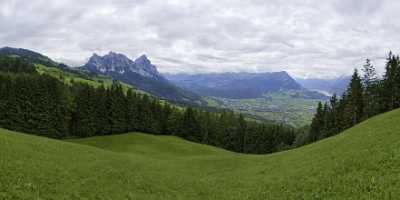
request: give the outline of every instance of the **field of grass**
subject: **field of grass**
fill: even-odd
[[[157,136],[135,133],[62,141],[33,136],[0,129],[0,199],[175,199],[339,199],[397,199],[400,193],[400,110],[396,110],[368,120],[336,136],[293,150],[267,155],[247,155],[233,153],[205,145],[191,143],[172,136]]]

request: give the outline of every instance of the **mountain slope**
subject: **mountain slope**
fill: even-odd
[[[0,48],[0,55],[7,56],[15,56],[23,58],[33,63],[39,64],[50,67],[55,67],[66,68],[67,66],[63,64],[55,62],[48,57],[39,53],[26,49],[21,48],[3,47],[4,48]]]
[[[257,98],[268,92],[275,92],[281,90],[300,90],[301,86],[292,78],[284,70],[283,72],[261,73],[231,73],[209,74],[198,74],[194,75],[182,74],[167,74],[165,77],[177,85],[205,96],[210,96],[235,99],[248,98]]]
[[[130,60],[129,58],[122,54],[111,52],[103,56],[101,56],[94,54],[85,65],[81,67],[81,68],[97,74],[101,74],[110,76],[114,79],[122,81],[156,96],[160,98],[176,102],[192,104],[202,104],[203,102],[201,97],[196,94],[178,87],[173,84],[166,79],[158,72],[156,68],[145,55],[143,55],[134,61]]]
[[[0,199],[163,199],[392,199],[400,195],[400,184],[398,180],[400,173],[400,125],[400,109],[370,119],[336,136],[294,150],[268,155],[246,155],[227,152],[203,145],[198,145],[172,137],[129,134],[73,140],[66,142],[22,134],[0,129]]]

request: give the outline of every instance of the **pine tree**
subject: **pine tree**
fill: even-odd
[[[182,128],[180,132],[181,136],[192,141],[201,141],[200,129],[201,129],[200,125],[198,122],[198,121],[195,116],[195,111],[191,108],[190,107],[186,109],[182,119],[181,126]]]
[[[182,117],[180,111],[176,109],[172,109],[171,112],[172,113],[168,116],[167,123],[167,129],[166,133],[167,133],[170,135],[175,135],[179,136],[183,134],[182,132],[181,134],[181,123]]]
[[[347,103],[348,108],[349,109],[345,110],[351,112],[349,113],[351,117],[351,125],[354,125],[358,123],[362,120],[364,108],[363,89],[360,76],[359,77],[358,71],[359,70],[355,69],[351,79],[349,87],[347,91],[348,97],[348,105]]]
[[[332,94],[334,95],[330,98],[330,104],[328,112],[326,115],[327,115],[327,120],[326,124],[327,128],[327,136],[331,136],[335,134],[339,133],[340,130],[338,120],[339,122],[339,103],[336,94]]]
[[[388,111],[396,108],[399,106],[398,99],[397,99],[399,95],[400,91],[398,91],[398,84],[400,83],[396,83],[396,79],[399,75],[398,76],[399,66],[399,59],[390,52],[387,59],[386,67],[386,71],[384,75],[384,80],[385,94],[384,92],[385,99],[386,111]]]
[[[377,91],[378,83],[378,79],[376,71],[374,67],[371,63],[369,59],[367,59],[365,64],[363,66],[362,72],[363,71],[362,83],[364,90],[363,98],[364,100],[364,108],[363,115],[364,113],[364,118],[368,118],[378,113],[379,111],[378,93]]]
[[[321,102],[319,102],[317,108],[316,113],[312,121],[310,128],[310,133],[308,138],[308,142],[312,142],[317,141],[320,137],[321,133],[324,123],[324,117],[323,106]]]
[[[9,84],[9,77],[0,74],[0,127],[3,126],[4,126],[6,119],[6,113],[7,107],[6,107],[9,94],[8,86]]]
[[[126,113],[127,101],[123,91],[122,86],[118,83],[114,83],[111,88],[110,91],[110,95],[108,99],[109,103],[109,112],[108,117],[111,127],[111,133],[122,133],[126,131],[127,129]]]
[[[96,127],[96,135],[104,135],[110,132],[111,132],[111,126],[107,117],[109,113],[109,109],[107,106],[107,93],[106,89],[102,84],[101,86],[94,90],[94,99],[95,99],[94,103],[95,111],[94,115]]]
[[[75,100],[75,111],[73,114],[73,129],[74,135],[82,137],[93,136],[97,131],[95,111],[94,98],[94,94],[92,89],[87,85],[81,85],[78,93]]]
[[[244,150],[245,141],[245,137],[247,129],[247,124],[242,114],[240,114],[238,118],[237,123],[238,128],[236,129],[237,133],[236,134],[237,138],[235,146],[235,150],[238,152],[243,152]]]

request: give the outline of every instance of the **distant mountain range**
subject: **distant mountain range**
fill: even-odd
[[[179,86],[205,96],[209,96],[227,98],[235,99],[254,98],[262,97],[265,93],[282,91],[297,90],[303,90],[302,86],[298,83],[286,72],[282,71],[283,72],[257,73],[221,73],[199,74],[192,75],[188,74],[165,74],[165,77],[172,82]],[[316,98],[319,98],[323,95],[310,92],[308,93]]]
[[[202,96],[208,96],[235,99],[248,99],[261,97],[267,93],[283,91],[301,91],[302,98],[319,99],[325,99],[324,95],[316,92],[312,92],[306,89],[332,92],[336,87],[340,90],[342,82],[338,80],[329,84],[322,81],[312,80],[300,80],[301,85],[286,72],[254,73],[228,73],[198,74],[194,75],[184,74],[160,74],[145,54],[136,59],[132,60],[123,54],[112,52],[102,56],[94,54],[90,57],[87,63],[80,67],[76,68],[71,68],[64,64],[56,62],[44,55],[27,49],[5,47],[0,49],[0,55],[15,56],[21,57],[33,63],[41,64],[50,67],[55,67],[74,72],[85,73],[93,75],[104,75],[109,76],[113,79],[129,84],[138,89],[142,90],[160,98],[179,103],[198,105],[206,105],[207,103]],[[347,86],[347,81],[342,84]]]
[[[298,126],[308,123],[312,116],[317,102],[327,100],[327,96],[311,90],[332,91],[321,86],[333,85],[332,87],[339,84],[330,84],[303,80],[301,85],[286,72],[254,73],[220,73],[191,75],[187,74],[160,74],[145,54],[133,60],[122,54],[113,52],[103,55],[93,54],[83,66],[73,68],[61,63],[56,62],[44,55],[27,49],[5,47],[0,49],[0,55],[7,56],[20,57],[32,63],[39,64],[38,69],[45,67],[56,68],[68,73],[73,77],[89,80],[103,80],[106,75],[111,85],[114,79],[128,84],[136,89],[140,90],[162,99],[179,104],[199,106],[206,106],[211,109],[229,109],[244,113],[247,117],[261,121],[276,121]]]
[[[160,98],[181,103],[196,104],[200,104],[204,103],[200,96],[190,91],[188,91],[176,86],[163,77],[158,71],[157,69],[145,55],[141,56],[134,61],[130,59],[126,56],[119,53],[111,52],[103,56],[100,56],[96,54],[93,54],[86,64],[81,67],[81,69],[87,70],[93,73],[111,76],[113,79],[121,81],[136,87]]]
[[[302,87],[306,88],[310,90],[317,91],[326,95],[330,96],[334,94],[341,95],[344,93],[352,77],[348,76],[342,76],[342,77],[331,79],[303,79],[299,78],[295,80],[302,85]]]

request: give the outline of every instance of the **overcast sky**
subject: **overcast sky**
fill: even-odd
[[[296,77],[333,77],[351,73],[354,67],[360,67],[366,58],[370,58],[379,69],[383,69],[384,59],[389,50],[400,53],[400,25],[399,20],[400,0],[312,0],[254,0],[250,1],[240,0],[148,0],[0,0],[0,46],[8,46],[26,48],[41,52],[56,60],[73,65],[83,64],[93,53],[104,54],[110,51],[122,52],[132,59],[145,53],[161,72],[236,72],[241,71],[254,72],[277,71],[285,70]]]

